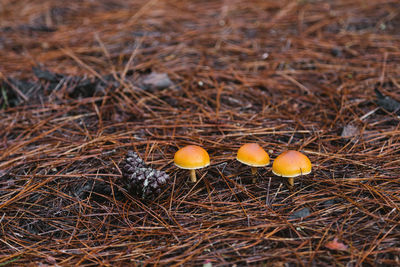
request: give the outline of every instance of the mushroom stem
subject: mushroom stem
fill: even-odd
[[[190,171],[191,181],[194,183],[198,182],[197,181],[195,169],[191,169]]]
[[[294,186],[294,177],[289,177],[288,180],[290,186]]]
[[[255,167],[251,167],[251,171],[253,176],[252,181],[254,183],[256,183],[257,178],[256,180],[257,168]]]

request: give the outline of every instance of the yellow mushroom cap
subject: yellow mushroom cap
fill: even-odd
[[[288,177],[294,177],[311,173],[311,169],[312,165],[308,157],[301,153],[302,152],[292,150],[288,150],[279,155],[273,162],[272,171],[275,175],[279,176]]]
[[[189,145],[180,149],[175,153],[174,158],[174,162],[177,167],[184,169],[199,169],[207,166],[210,165],[210,160],[209,155],[206,150],[198,146],[194,145]]]
[[[248,165],[252,167],[262,167],[268,165],[270,162],[269,156],[265,150],[259,145],[255,143],[248,143],[240,147],[237,153],[237,160],[242,163]]]

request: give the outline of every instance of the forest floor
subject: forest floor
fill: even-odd
[[[397,0],[341,0],[333,1],[299,0],[212,1],[154,0],[147,1],[99,0],[45,1],[2,0],[0,7],[0,265],[81,266],[163,265],[204,266],[392,266],[400,264],[400,7]],[[272,174],[270,166],[259,169],[254,183],[249,167],[236,161],[236,151],[243,143],[258,142],[269,154],[272,161],[282,152],[289,149],[299,150],[308,156],[313,164],[312,173],[295,179],[294,187],[289,187],[287,181]],[[122,174],[125,155],[133,150],[152,168],[167,172],[170,178],[159,194],[144,198],[127,190]],[[211,165],[198,171],[198,183],[190,182],[189,173],[176,167],[173,162],[174,152],[188,144],[200,145],[210,153]]]

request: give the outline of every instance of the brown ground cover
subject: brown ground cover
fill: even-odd
[[[85,266],[108,265],[201,265],[208,262],[215,266],[229,265],[302,266],[392,266],[400,264],[400,134],[397,104],[400,98],[400,7],[397,0],[314,1],[310,0],[203,1],[159,0],[144,1],[102,0],[42,1],[2,0],[0,7],[0,265],[78,265]],[[313,173],[295,180],[294,188],[289,188],[286,181],[273,175],[269,167],[259,169],[257,182],[253,184],[250,169],[234,160],[236,151],[245,142],[257,142],[270,152],[271,160],[287,149],[302,150],[313,162]],[[155,198],[144,199],[129,194],[121,180],[121,164],[128,150],[136,151],[150,167],[167,172],[171,178],[170,184]],[[188,172],[176,168],[172,161],[175,150],[187,144],[202,145],[210,154],[211,166],[199,171],[196,185],[189,181]],[[156,87],[150,73],[161,73],[168,84]],[[375,93],[377,88],[386,98]]]

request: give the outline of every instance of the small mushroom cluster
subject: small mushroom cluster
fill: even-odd
[[[274,161],[272,167],[272,171],[275,175],[288,178],[289,185],[294,186],[294,177],[305,175],[311,173],[312,164],[307,156],[298,151],[292,150],[288,150],[279,155]],[[206,150],[196,145],[189,145],[180,149],[175,153],[174,162],[177,167],[184,169],[189,169],[191,172],[191,182],[197,182],[195,170],[206,167],[206,166],[210,165],[210,157]],[[269,165],[270,159],[268,154],[259,144],[253,143],[247,143],[239,148],[236,159],[240,162],[251,167],[253,178],[253,182],[256,182],[257,168]]]
[[[152,196],[156,196],[161,192],[161,188],[166,184],[170,177],[164,172],[148,167],[142,159],[134,151],[129,151],[121,165],[122,175],[129,191],[144,198]],[[294,186],[294,177],[311,173],[311,163],[307,156],[298,151],[288,150],[279,155],[274,161],[272,167],[272,172],[278,176],[287,177],[290,186]],[[178,150],[174,156],[174,162],[176,166],[182,169],[190,170],[191,182],[197,183],[196,173],[196,169],[200,169],[210,165],[210,158],[208,152],[200,146],[194,145],[188,145]],[[236,159],[240,162],[251,167],[251,171],[253,176],[253,184],[256,180],[257,168],[267,166],[270,162],[270,158],[268,154],[259,144],[253,143],[248,143],[241,146],[237,152]]]

